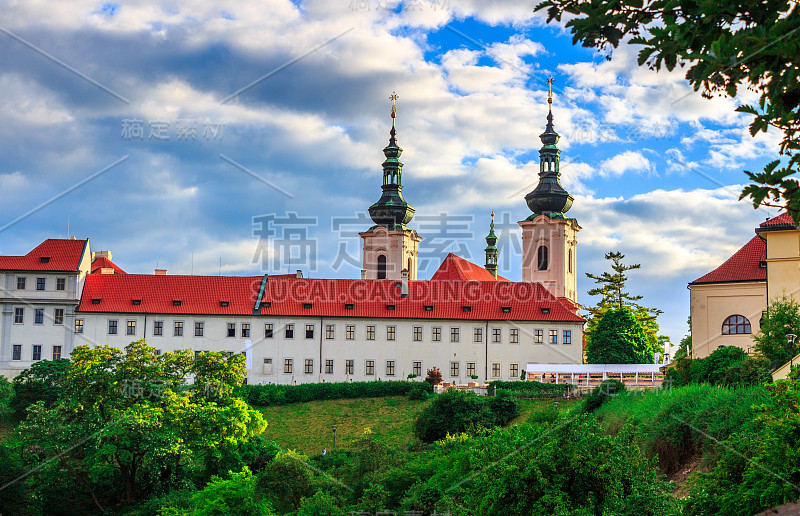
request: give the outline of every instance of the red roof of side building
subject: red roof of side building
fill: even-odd
[[[23,256],[0,256],[0,270],[37,271],[71,272],[78,270],[88,242],[87,240],[62,239],[48,239]]]
[[[98,257],[92,262],[91,267],[91,274],[102,273],[101,269],[113,269],[114,274],[126,274],[124,270],[123,270],[106,257]]]
[[[505,278],[499,276],[495,279],[489,271],[482,267],[457,256],[453,253],[449,253],[439,267],[432,277],[430,281],[509,281]]]
[[[759,236],[755,236],[737,252],[716,269],[690,283],[693,284],[761,281],[766,280],[766,269],[761,267],[761,263],[766,259],[766,244]]]
[[[288,276],[269,276],[257,316],[282,316],[491,320],[510,320],[584,322],[583,318],[563,304],[539,283],[455,281],[409,281],[409,296],[403,297],[396,281],[388,280],[305,279]],[[186,276],[166,276],[126,274],[102,275],[94,274],[87,277],[78,311],[89,312],[174,314],[252,315],[263,277]]]
[[[788,213],[783,213],[776,217],[767,220],[759,225],[759,228],[768,228],[784,226],[785,227],[797,227],[797,225]]]

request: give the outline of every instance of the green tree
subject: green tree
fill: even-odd
[[[45,360],[34,362],[30,368],[24,370],[13,379],[14,391],[14,397],[11,405],[15,418],[19,420],[24,419],[27,407],[36,402],[42,400],[47,407],[51,406],[58,400],[62,393],[60,383],[70,369],[70,362],[67,358],[51,361]]]
[[[414,424],[414,433],[421,441],[430,443],[443,439],[449,434],[453,435],[479,428],[488,428],[505,425],[518,415],[518,406],[515,400],[509,395],[500,395],[490,398],[477,396],[475,393],[467,391],[449,390],[444,393],[435,397],[431,403],[422,410]]]
[[[759,332],[753,337],[756,351],[768,359],[773,367],[777,367],[789,361],[791,357],[790,346],[786,334],[800,335],[800,304],[792,298],[785,296],[771,300],[761,321]],[[795,349],[796,354],[800,348],[800,339],[797,339]]]
[[[11,404],[13,400],[14,394],[13,384],[4,376],[0,376],[0,422],[6,421],[12,412]]]
[[[192,516],[226,516],[234,514],[241,516],[270,516],[274,514],[270,506],[256,490],[256,478],[246,467],[241,473],[231,472],[227,480],[214,476],[206,487],[201,491],[195,494],[192,499],[194,506]]]
[[[620,364],[641,363],[652,363],[654,350],[651,345],[652,341],[644,327],[635,317],[633,311],[627,307],[609,309],[602,315],[593,332],[587,337],[586,356],[588,363],[616,363]]]
[[[249,408],[245,402],[231,393],[244,377],[244,359],[240,354],[228,358],[222,353],[203,353],[194,358],[188,350],[159,355],[141,340],[127,346],[124,351],[108,346],[95,347],[79,346],[72,353],[72,365],[59,383],[62,394],[52,407],[41,401],[29,406],[27,419],[20,425],[18,434],[22,445],[37,450],[29,465],[38,468],[46,457],[59,457],[58,461],[49,461],[39,477],[38,487],[47,490],[54,476],[67,476],[88,492],[98,510],[123,501],[128,503],[148,497],[156,490],[166,491],[185,480],[188,466],[203,459],[206,454],[220,446],[240,443],[263,431],[267,425],[260,413]],[[193,384],[186,384],[191,376]]]
[[[301,501],[300,506],[297,512],[297,516],[345,516],[345,511],[337,505],[335,498],[329,494],[321,490],[316,492],[313,496],[304,498]]]
[[[792,177],[800,166],[798,131],[800,127],[800,64],[796,57],[800,49],[800,17],[794,0],[745,0],[733,3],[697,2],[676,2],[669,0],[625,0],[610,2],[587,0],[545,0],[537,5],[536,10],[547,9],[548,21],[561,19],[564,14],[570,16],[565,26],[573,33],[573,41],[596,49],[615,48],[622,42],[640,46],[638,64],[655,70],[686,68],[686,78],[696,91],[702,89],[703,97],[723,96],[734,97],[742,86],[759,94],[758,106],[740,106],[736,110],[754,116],[749,131],[753,136],[771,126],[783,132],[783,138],[777,151],[786,157],[783,167],[779,168],[781,161],[776,160],[766,165],[762,173],[745,172],[752,184],[745,187],[741,197],[749,197],[755,205],[784,206],[796,221],[800,221],[800,183]]]
[[[275,457],[258,476],[258,489],[280,514],[295,512],[299,507],[302,499],[313,495],[315,490],[313,483],[313,473],[306,456],[291,450],[279,452]]]

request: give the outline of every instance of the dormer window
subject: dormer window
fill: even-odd
[[[544,314],[550,314],[550,308],[541,307],[541,313]]]
[[[229,301],[220,301],[220,307],[228,307],[229,305]]]
[[[465,312],[471,312],[471,306],[462,306],[462,311]]]
[[[767,263],[765,260],[761,260],[760,262],[759,260],[759,268],[764,269],[768,268],[767,267]]]
[[[304,303],[303,306],[304,309],[312,309],[313,305],[312,303]]]
[[[346,303],[345,305],[345,309],[348,310],[353,310],[354,308],[354,304],[350,303]]]
[[[391,304],[387,304],[386,306],[386,310],[390,311],[394,311],[395,309],[395,305]]]
[[[137,306],[141,305],[142,300],[140,299],[132,299],[132,305]]]
[[[424,310],[429,312],[434,310],[432,305],[425,305],[424,308]]]
[[[511,313],[511,307],[505,306],[506,307],[502,307],[502,312],[505,313]]]
[[[50,259],[50,257],[46,257],[42,256],[44,257],[40,257],[40,263],[49,263]]]
[[[263,302],[261,306],[266,308],[270,308],[271,306],[271,302]]]
[[[101,299],[99,298],[93,298],[91,301],[92,304],[95,305],[99,305],[101,303]]]
[[[182,301],[180,300],[173,300],[173,306],[180,306],[182,305]]]

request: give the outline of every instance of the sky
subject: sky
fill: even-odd
[[[778,213],[737,200],[748,170],[760,170],[778,154],[778,133],[748,134],[749,116],[733,112],[737,105],[753,103],[756,96],[743,88],[738,98],[704,99],[690,87],[681,70],[656,72],[636,65],[636,47],[622,46],[609,55],[575,45],[562,23],[551,23],[527,1],[437,0],[210,1],[144,0],[129,4],[78,0],[11,0],[0,13],[0,255],[24,254],[47,237],[89,238],[92,250],[110,250],[116,263],[131,274],[166,268],[170,274],[262,274],[300,270],[309,277],[360,278],[360,232],[371,226],[365,210],[380,197],[382,149],[388,142],[392,92],[397,92],[397,140],[403,150],[403,195],[417,210],[410,226],[420,233],[419,278],[428,279],[449,251],[482,265],[490,212],[495,211],[500,241],[500,274],[515,281],[521,278],[520,222],[530,214],[523,197],[538,183],[538,150],[547,112],[547,76],[553,76],[553,112],[560,137],[562,184],[576,198],[569,213],[582,226],[578,239],[579,302],[589,307],[597,301],[585,293],[594,285],[583,273],[607,271],[606,252],[619,251],[642,269],[630,272],[629,291],[644,296],[643,304],[659,308],[661,331],[676,343],[688,331],[689,282],[718,266],[752,237],[755,226]]]

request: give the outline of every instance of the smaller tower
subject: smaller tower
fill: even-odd
[[[382,196],[369,209],[370,216],[376,225],[361,234],[363,246],[362,278],[367,279],[385,279],[400,280],[402,270],[408,270],[408,279],[417,280],[417,263],[418,243],[422,240],[413,229],[408,228],[406,224],[411,221],[415,212],[415,208],[406,202],[402,194],[402,164],[399,159],[403,149],[397,145],[395,124],[397,95],[393,92],[390,98],[392,105],[391,117],[392,121],[389,143],[383,150],[386,160],[382,163],[383,173]]]
[[[497,279],[498,263],[498,258],[497,237],[494,232],[494,211],[491,215],[490,232],[485,238],[487,245],[485,249],[486,260],[485,261],[485,269],[492,274],[495,279]]]
[[[577,234],[581,229],[576,220],[565,215],[572,205],[573,197],[560,185],[560,151],[556,145],[560,137],[553,127],[552,101],[552,77],[548,77],[548,103],[549,107],[546,129],[540,136],[541,140],[539,182],[535,189],[525,196],[526,204],[533,213],[523,221],[519,222],[523,232],[522,239],[523,254],[522,281],[542,283],[555,297],[565,297],[577,303]]]

